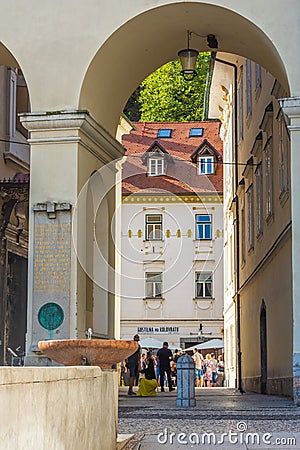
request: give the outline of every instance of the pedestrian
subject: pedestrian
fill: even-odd
[[[224,364],[223,357],[221,354],[218,358],[218,371],[217,386],[222,387],[223,387],[224,381]]]
[[[141,378],[138,393],[137,391],[137,396],[156,396],[156,392],[157,384],[155,373],[155,368],[154,359],[150,350],[149,352],[147,352],[146,358],[144,362],[144,367],[141,371],[142,374],[144,374],[144,378]]]
[[[168,382],[169,392],[170,392],[175,389],[172,387],[171,372],[171,368],[170,363],[173,357],[171,350],[168,347],[168,342],[164,342],[162,348],[158,350],[157,355],[158,360],[159,358],[160,376],[160,382],[161,392],[164,392],[164,378],[166,372]]]
[[[134,383],[137,378],[139,374],[140,363],[141,353],[141,348],[138,344],[138,348],[135,353],[128,357],[126,361],[126,367],[129,373],[129,382],[128,395],[136,395],[133,391],[133,389]],[[139,342],[140,338],[138,334],[136,334],[133,338],[134,341]]]
[[[207,354],[204,361],[204,382],[206,387],[210,387],[211,386],[212,374],[211,355],[209,354]]]
[[[204,371],[203,372],[204,359],[201,353],[200,354],[197,348],[196,348],[192,351],[194,352],[192,358],[195,364],[195,386],[198,387],[203,387],[203,383]]]
[[[212,372],[211,385],[214,387],[216,387],[217,381],[218,372],[217,374],[218,365],[218,362],[216,358],[214,353],[212,353],[211,356],[211,364]]]
[[[175,386],[177,386],[177,362],[180,357],[181,356],[182,356],[181,352],[177,349],[175,349],[173,357],[173,360],[175,364],[175,367],[173,367],[175,378]]]

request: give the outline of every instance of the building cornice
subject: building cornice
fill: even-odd
[[[66,143],[79,143],[98,158],[105,163],[124,157],[124,147],[112,136],[90,115],[88,111],[70,110],[67,111],[61,111],[34,113],[23,113],[19,115],[23,126],[32,134],[28,141],[31,145]]]
[[[292,97],[288,98],[282,98],[278,100],[282,109],[284,113],[287,124],[288,129],[291,131],[300,131],[300,97]]]

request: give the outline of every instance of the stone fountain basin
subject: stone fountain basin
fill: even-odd
[[[73,366],[84,365],[84,357],[87,365],[96,366],[103,368],[111,368],[112,365],[122,361],[134,353],[138,347],[138,342],[131,340],[116,340],[88,339],[70,339],[66,340],[54,340],[40,341],[38,344],[39,349],[49,358],[57,362],[66,366]]]

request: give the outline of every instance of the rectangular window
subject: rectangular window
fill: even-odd
[[[284,119],[282,112],[281,112],[278,118],[278,123],[279,145],[279,178],[280,196],[285,193],[289,191],[288,180],[288,135]]]
[[[204,157],[205,156],[199,156],[198,159],[198,174],[213,174],[214,172],[214,159],[212,156],[208,156]]]
[[[247,192],[248,208],[248,246],[249,250],[254,248],[254,202],[253,185],[252,185],[248,188]]]
[[[212,219],[210,215],[203,215],[197,214],[196,217],[196,239],[201,240],[208,240],[212,239]]]
[[[147,214],[146,217],[146,240],[152,241],[153,240],[161,240],[163,239],[162,232],[162,215],[160,214]]]
[[[246,117],[248,117],[251,115],[252,111],[252,77],[251,64],[251,60],[247,59],[246,62]]]
[[[159,129],[157,135],[158,138],[171,138],[172,133],[172,129]]]
[[[272,138],[269,138],[269,139],[265,148],[265,169],[266,167],[265,174],[266,196],[266,218],[267,222],[270,220],[273,215],[273,157]]]
[[[212,298],[212,275],[211,273],[207,273],[197,272],[195,275],[195,297],[198,298]]]
[[[161,272],[153,273],[149,273],[149,272],[145,274],[146,288],[146,298],[161,298],[162,296],[162,274]]]
[[[16,103],[17,75],[15,69],[8,69],[9,85],[9,113],[8,117],[9,125],[8,123],[9,137],[11,138],[15,136],[16,130],[16,119],[17,115],[16,110]]]
[[[158,158],[152,157],[148,159],[148,175],[150,176],[154,176],[163,175],[165,174],[165,170],[164,159],[162,158]]]
[[[204,132],[203,128],[191,128],[189,133],[189,137],[202,137],[203,135],[203,130]]]
[[[240,82],[239,80],[238,89],[238,139],[240,142],[243,138],[243,73],[241,73]]]
[[[244,207],[241,211],[241,263],[244,264],[245,264],[246,259],[245,244],[245,212]]]
[[[263,185],[262,170],[262,166],[263,165],[259,164],[255,172],[256,188],[256,232],[258,238],[263,232]]]
[[[255,66],[255,90],[257,91],[261,86],[261,67],[260,65],[256,63]]]

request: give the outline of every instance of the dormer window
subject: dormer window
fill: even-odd
[[[148,158],[148,175],[151,176],[155,176],[164,175],[165,173],[165,164],[164,157],[160,156],[152,156]]]
[[[204,174],[213,174],[214,172],[214,160],[213,156],[198,156],[198,173],[199,175]]]
[[[203,175],[214,174],[218,163],[222,161],[222,155],[217,149],[213,147],[207,139],[204,139],[200,146],[195,150],[191,156],[191,161],[197,165],[197,175]]]

